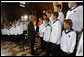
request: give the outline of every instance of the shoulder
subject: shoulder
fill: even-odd
[[[67,12],[68,14],[70,12],[70,8]]]
[[[80,9],[81,8],[83,8],[83,5],[79,5],[81,6],[76,7]]]
[[[40,26],[44,25],[42,24],[38,25]]]
[[[71,31],[72,34],[76,34],[76,32],[75,31]]]
[[[60,24],[61,24],[61,22],[58,18],[57,23]]]
[[[80,12],[83,8],[83,6],[81,5],[77,6],[73,11]]]
[[[70,35],[76,35],[76,31],[72,29],[70,33],[72,34]]]
[[[32,25],[32,22],[30,21],[29,20],[28,25]]]
[[[59,14],[63,14],[63,12],[59,12]]]
[[[48,23],[47,28],[51,28],[51,27]]]

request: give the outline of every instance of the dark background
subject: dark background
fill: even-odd
[[[1,17],[4,21],[5,22],[10,21],[8,22],[20,19],[21,16],[26,14],[26,15],[34,13],[32,14],[35,14],[36,12],[37,21],[39,17],[42,16],[42,11],[45,10],[54,10],[53,7],[53,3],[49,2],[48,4],[47,2],[45,3],[42,2],[38,3],[34,2],[36,3],[31,2],[33,3],[26,3],[26,7],[25,8],[21,7],[20,8],[20,3],[1,3]],[[63,10],[62,10],[64,14],[64,16],[65,16],[68,9],[69,9],[67,4],[69,3],[63,3]],[[78,5],[83,5],[83,3],[78,3]]]

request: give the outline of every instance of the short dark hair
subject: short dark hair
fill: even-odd
[[[43,16],[48,16],[45,14],[43,14]]]
[[[45,18],[45,20],[49,22],[50,21],[49,18]]]
[[[72,20],[70,19],[65,19],[64,22],[68,24],[72,27],[73,25]]]
[[[55,6],[60,7],[61,10],[61,5],[59,4]]]
[[[48,10],[47,13],[51,14],[50,10],[49,12]]]
[[[59,15],[59,13],[58,12],[54,12],[52,13],[55,17],[56,16],[57,19]]]
[[[42,20],[43,20],[43,17],[38,17]]]

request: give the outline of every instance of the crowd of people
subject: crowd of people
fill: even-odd
[[[71,9],[67,11],[66,18],[64,18],[64,15],[62,11],[61,10],[61,5],[57,5],[57,12],[51,12],[47,11],[43,16],[44,17],[39,17],[39,21],[40,23],[39,28],[39,32],[36,32],[35,28],[34,30],[34,26],[33,23],[35,19],[34,15],[30,15],[29,18],[30,21],[28,22],[24,22],[22,23],[21,21],[17,21],[16,24],[14,21],[13,25],[9,26],[4,26],[4,29],[2,29],[2,34],[5,35],[3,34],[7,35],[5,34],[10,35],[22,35],[24,31],[27,31],[28,37],[30,41],[29,40],[31,49],[31,54],[34,55],[36,54],[36,51],[34,49],[35,39],[36,35],[40,35],[39,36],[41,40],[41,44],[40,47],[42,51],[45,50],[46,50],[47,55],[53,54],[51,55],[54,56],[79,56],[83,55],[83,7],[82,5],[78,6],[77,7],[77,3],[73,2],[69,2],[68,5],[70,9],[71,7]],[[8,29],[10,32],[10,33],[8,33]],[[80,38],[79,36],[80,34]],[[12,34],[11,32],[12,31]]]

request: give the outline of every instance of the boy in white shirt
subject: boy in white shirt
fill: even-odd
[[[9,30],[8,29],[8,25],[6,25],[6,27],[4,29],[5,36],[5,40],[8,40]]]
[[[64,15],[62,11],[62,7],[59,3],[57,6],[57,12],[59,13],[59,17],[57,18],[61,21],[62,25],[64,20]]]
[[[40,23],[39,28],[39,34],[41,41],[41,48],[42,50],[44,46],[43,45],[43,36],[44,34],[43,33],[45,29],[45,25],[43,23],[43,18],[40,17],[39,20]]]
[[[60,47],[59,49],[60,46],[59,46],[61,35],[62,27],[61,22],[57,19],[59,15],[58,12],[54,12],[53,14],[52,12],[52,18],[54,22],[53,22],[51,34],[50,39],[51,44],[52,48],[52,55],[54,56],[58,56],[59,55],[59,51]]]
[[[4,35],[6,35],[6,25],[4,25],[3,32]]]
[[[24,40],[23,29],[24,25],[23,27],[23,21],[21,21],[19,27],[21,35],[20,36],[20,40],[23,41]]]
[[[43,18],[44,19],[43,21],[44,26],[45,25],[45,21],[44,20],[47,18],[47,15],[45,14],[44,13]]]
[[[21,29],[20,23],[21,22],[17,21],[16,29],[17,33],[17,40],[15,41],[19,42],[21,39],[22,32]]]
[[[4,37],[4,26],[2,26],[1,31],[1,35],[2,35],[1,39],[5,38]]]
[[[72,23],[71,19],[67,19],[69,20],[64,20],[64,29],[65,29],[62,33],[62,35],[60,45],[61,51],[62,49],[61,54],[64,56],[73,56],[73,54],[76,44],[76,33],[72,28]]]
[[[9,26],[10,35],[10,39],[12,42],[14,38],[13,34],[14,36],[14,32],[12,24],[10,25]]]
[[[10,40],[10,29],[8,24],[7,27],[7,32],[6,30],[7,34],[7,40],[11,41]]]
[[[47,52],[47,55],[51,54],[50,53],[50,43],[49,43],[51,31],[51,26],[49,24],[49,19],[47,18],[46,17],[45,22],[46,26],[45,27],[43,38],[43,43],[44,47]]]
[[[49,11],[47,11],[46,14],[50,21],[49,22],[49,23],[51,27],[53,23],[52,16],[51,18],[52,13]]]
[[[1,30],[2,35],[4,35],[4,25]]]
[[[17,33],[16,24],[17,23],[13,22],[13,27],[12,25],[13,29],[13,34],[14,32],[13,37],[14,42],[16,42],[17,37]]]

